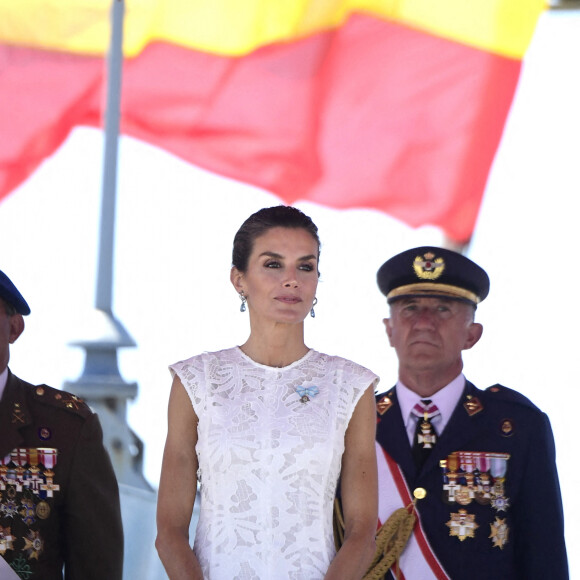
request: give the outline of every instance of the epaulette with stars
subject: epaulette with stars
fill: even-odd
[[[37,401],[69,411],[86,418],[93,414],[89,406],[79,397],[67,391],[62,391],[46,385],[39,385],[33,388],[33,398]]]

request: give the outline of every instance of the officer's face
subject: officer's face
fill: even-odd
[[[0,372],[4,371],[9,362],[9,345],[15,341],[20,335],[24,329],[24,321],[22,315],[18,314],[8,315],[6,312],[4,300],[0,299]]]
[[[461,351],[472,347],[479,339],[482,333],[482,325],[473,322],[473,307],[462,302],[440,298],[421,298],[402,298],[391,305],[391,317],[384,320],[390,343],[396,350],[400,365],[400,369],[412,372],[428,371],[437,373],[451,380],[461,372],[462,362]]]

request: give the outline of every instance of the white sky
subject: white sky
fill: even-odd
[[[481,342],[465,356],[467,377],[482,389],[497,382],[521,391],[550,415],[555,435],[566,517],[571,575],[580,570],[580,556],[573,550],[580,537],[580,471],[577,465],[577,405],[580,314],[572,293],[580,286],[578,250],[580,169],[580,11],[554,11],[543,16],[525,63],[516,99],[488,185],[478,225],[468,255],[489,271],[492,293],[477,312],[485,328]],[[243,342],[248,334],[247,314],[239,313],[239,300],[229,281],[232,237],[249,213],[280,201],[266,192],[208,174],[148,145],[123,137],[120,144],[114,303],[114,313],[137,342],[137,347],[120,351],[120,367],[124,380],[138,382],[139,395],[129,408],[128,421],[146,445],[145,475],[156,488],[166,430],[166,410],[170,381],[167,364],[205,350],[214,350]],[[69,342],[85,337],[87,316],[94,303],[103,143],[101,131],[83,128],[74,130],[64,146],[0,206],[0,268],[12,278],[33,308],[24,334],[12,349],[11,370],[27,381],[61,387],[65,380],[75,380],[82,372],[84,354]],[[297,203],[318,224],[323,245],[317,315],[306,323],[306,343],[320,351],[347,356],[381,375],[383,390],[395,383],[397,365],[380,322],[388,311],[375,283],[375,271],[390,256],[411,246],[442,243],[442,234],[434,228],[411,229],[380,213],[360,210],[338,211],[305,203]]]

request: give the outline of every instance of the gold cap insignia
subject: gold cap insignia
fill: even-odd
[[[443,257],[436,258],[435,254],[431,252],[427,252],[423,257],[419,256],[416,257],[413,263],[413,267],[417,277],[423,280],[435,280],[441,276],[445,268],[445,263]]]

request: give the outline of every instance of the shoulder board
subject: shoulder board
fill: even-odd
[[[59,408],[76,414],[85,418],[93,414],[89,406],[79,397],[69,392],[60,390],[44,385],[32,386],[33,399],[39,402]]]
[[[538,409],[536,405],[528,398],[519,392],[499,384],[495,384],[487,388],[485,392],[489,394],[491,400],[500,400],[502,401],[520,404],[534,409]]]

